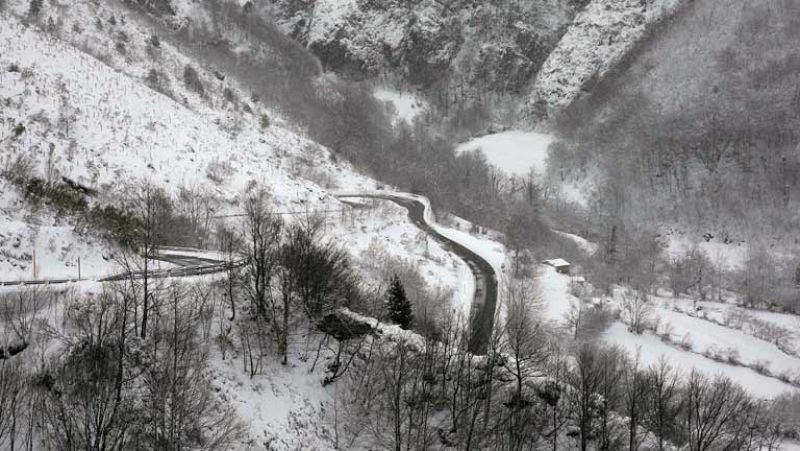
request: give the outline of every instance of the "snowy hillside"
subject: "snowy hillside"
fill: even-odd
[[[445,300],[468,316],[474,287],[459,281],[473,277],[468,267],[440,244],[423,236],[407,219],[405,209],[392,205],[375,205],[363,210],[352,208],[336,199],[329,190],[374,191],[376,183],[330,155],[330,151],[307,139],[268,105],[254,103],[232,82],[223,82],[164,41],[155,48],[147,26],[113,3],[63,2],[44,9],[42,20],[58,11],[58,27],[48,32],[23,23],[28,2],[16,2],[0,20],[0,78],[2,161],[4,167],[28,157],[31,176],[69,181],[92,192],[91,203],[100,205],[120,203],[144,182],[161,187],[173,196],[190,187],[212,198],[215,215],[241,214],[243,194],[255,184],[268,188],[270,207],[285,214],[288,221],[310,211],[331,211],[326,234],[352,254],[362,275],[377,289],[385,283],[387,275],[364,255],[379,255],[410,264],[433,289],[442,290]],[[252,441],[279,449],[332,449],[330,434],[325,432],[332,392],[319,384],[326,371],[322,364],[310,375],[304,360],[291,369],[276,365],[263,371],[273,376],[246,377],[236,360],[223,360],[217,354],[210,359],[210,376],[225,402],[232,404],[246,422]],[[76,217],[57,215],[49,205],[33,212],[9,181],[3,181],[0,223],[0,266],[6,279],[33,277],[32,261],[35,248],[38,271],[35,278],[76,277],[76,261],[80,257],[84,279],[119,271],[109,261],[115,245],[90,235],[76,233]],[[200,93],[184,83],[185,68],[193,65],[206,92]],[[99,285],[86,283],[85,292],[98,294]]]
[[[592,0],[575,18],[568,30],[544,63],[535,80],[529,103],[532,112],[544,104],[545,113],[553,113],[570,104],[585,92],[591,90],[590,84],[603,78],[608,71],[613,68],[643,39],[652,26],[670,16],[681,4],[681,0],[623,0]]]

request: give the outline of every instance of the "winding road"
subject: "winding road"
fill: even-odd
[[[208,251],[199,249],[187,248],[174,248],[164,247],[155,259],[176,265],[175,267],[166,269],[150,269],[148,277],[153,279],[173,277],[188,277],[221,272],[226,269],[226,261],[208,258]],[[127,273],[122,273],[103,277],[64,278],[4,281],[0,281],[0,287],[9,286],[52,285],[71,283],[82,281],[112,282],[128,279],[132,276]],[[143,271],[137,271],[132,274],[135,279],[143,278]],[[244,264],[242,260],[233,263],[237,265]]]
[[[475,278],[475,290],[470,317],[470,337],[468,345],[470,352],[481,355],[486,353],[493,326],[497,304],[498,292],[497,276],[494,268],[487,260],[465,245],[442,234],[433,226],[429,202],[420,196],[401,193],[394,194],[388,193],[359,193],[337,194],[338,199],[357,198],[370,198],[391,201],[405,208],[412,223],[465,261]],[[220,272],[226,270],[226,262],[209,257],[208,251],[186,248],[163,248],[156,259],[177,265],[173,268],[153,270],[149,272],[149,278],[187,277]],[[127,272],[99,278],[70,278],[0,281],[0,286],[55,285],[90,280],[101,282],[121,281],[130,277]],[[143,278],[142,272],[134,272],[133,278]],[[234,265],[242,265],[244,260],[239,260]]]
[[[498,292],[497,276],[494,267],[476,252],[461,243],[445,236],[435,229],[431,221],[432,216],[428,202],[424,202],[417,196],[403,194],[377,193],[351,194],[337,194],[338,199],[357,198],[370,198],[391,201],[407,209],[410,221],[427,234],[451,250],[468,264],[475,277],[475,291],[470,320],[470,327],[471,333],[468,346],[470,352],[479,355],[485,354],[491,337],[497,304]]]

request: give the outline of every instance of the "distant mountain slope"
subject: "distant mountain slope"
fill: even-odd
[[[614,205],[625,205],[625,215],[635,218],[648,217],[682,222],[695,227],[707,227],[712,234],[720,236],[790,232],[796,227],[800,172],[798,100],[800,96],[797,74],[800,63],[800,51],[796,45],[800,21],[800,6],[794,2],[776,2],[768,0],[719,2],[704,0],[691,2],[669,25],[650,38],[615,76],[598,83],[594,94],[571,106],[558,128],[572,145],[560,155],[559,165],[574,173],[594,164],[604,172],[610,186],[606,193],[616,193]],[[612,204],[607,195],[605,205]]]
[[[680,0],[596,0],[589,3],[585,9],[578,14],[566,33],[544,63],[536,78],[529,101],[529,111],[534,114],[556,113],[573,102],[584,93],[592,91],[592,83],[596,84],[628,55],[654,25],[671,16],[684,1]]]
[[[462,0],[445,2],[432,0],[375,2],[360,0],[320,0],[304,3],[282,0],[273,0],[273,10],[287,32],[314,51],[328,68],[353,76],[370,78],[388,75],[402,78],[411,84],[424,88],[443,88],[453,93],[466,88],[475,96],[479,90],[501,93],[521,93],[555,45],[574,14],[574,8],[568,0],[544,1],[475,2]]]

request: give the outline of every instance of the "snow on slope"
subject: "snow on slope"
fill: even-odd
[[[73,226],[45,209],[38,214],[31,214],[21,195],[6,180],[0,180],[0,250],[0,282],[34,279],[33,263],[35,254],[37,279],[78,278],[78,259],[80,259],[82,277],[94,277],[107,275],[114,271],[108,260],[113,249],[102,241],[89,236],[82,236],[75,232]]]
[[[332,427],[328,423],[327,413],[333,398],[333,391],[323,387],[320,382],[324,377],[325,361],[320,362],[312,373],[310,361],[297,360],[294,355],[289,366],[284,366],[270,359],[266,359],[263,373],[250,378],[241,368],[241,360],[231,355],[224,361],[219,353],[214,353],[210,363],[210,376],[213,384],[219,391],[223,400],[231,404],[249,429],[252,442],[241,449],[253,449],[251,445],[258,444],[256,449],[277,450],[299,449],[306,450],[335,450]]]
[[[546,164],[548,153],[548,147],[553,140],[552,136],[541,133],[515,130],[478,137],[458,146],[456,152],[480,150],[486,155],[489,163],[510,174],[525,176],[532,170],[536,173],[542,175],[546,173]]]
[[[195,65],[205,84],[216,87],[203,98],[185,89],[180,79],[184,65],[194,62],[162,41],[158,63],[170,80],[170,97],[147,87],[144,79],[151,61],[143,59],[143,45],[151,37],[147,28],[109,3],[86,2],[69,3],[60,16],[66,30],[77,24],[82,31],[63,34],[72,44],[23,25],[13,18],[0,15],[0,97],[3,101],[0,140],[11,136],[18,123],[27,129],[18,139],[4,140],[3,165],[22,153],[33,155],[36,173],[43,174],[48,162],[46,149],[53,148],[54,159],[50,160],[57,173],[100,191],[97,202],[114,202],[125,196],[131,186],[144,179],[174,194],[184,185],[200,185],[220,200],[220,213],[240,213],[242,193],[255,181],[270,189],[272,207],[280,211],[306,212],[318,209],[348,209],[327,192],[336,187],[362,191],[376,188],[374,181],[355,172],[347,163],[333,162],[328,150],[292,131],[271,110],[272,126],[263,130],[258,122],[260,109],[251,115],[222,103],[213,76]],[[210,363],[219,385],[249,423],[254,444],[274,442],[277,449],[328,449],[320,420],[330,406],[330,398],[319,382],[319,374],[303,377],[305,366],[259,378],[248,381],[233,362],[216,359]],[[387,251],[416,262],[428,282],[441,288],[457,286],[456,299],[466,299],[471,285],[457,283],[469,268],[431,241],[426,252],[402,212],[396,211],[347,228],[343,220],[327,232],[356,255],[375,238]],[[94,18],[103,18],[105,30],[111,16],[117,17],[117,34],[123,26],[128,39],[127,55],[102,53],[109,37],[95,27]],[[88,254],[73,253],[64,258],[65,262],[80,254],[90,263],[97,260],[103,248],[70,233],[55,244],[57,253],[62,246],[85,247]],[[57,226],[53,219],[28,217],[13,211],[0,216],[0,234],[19,226],[29,229],[38,221]],[[73,46],[88,43],[100,60]],[[12,7],[22,12],[28,2],[18,1]],[[230,84],[241,99],[250,95]],[[11,256],[18,266],[25,256]],[[60,119],[69,113],[69,127]],[[56,232],[39,232],[40,239]],[[19,72],[8,72],[11,66],[19,66]],[[13,201],[4,190],[3,201]],[[73,228],[67,224],[58,234]],[[353,233],[343,240],[341,234]]]
[[[788,355],[780,350],[775,344],[762,340],[737,330],[722,326],[669,309],[661,307],[658,299],[653,299],[657,306],[655,313],[662,322],[672,327],[671,335],[677,342],[684,337],[688,337],[695,351],[718,355],[727,356],[730,349],[735,350],[738,360],[747,365],[761,363],[774,374],[781,375],[787,375],[794,379],[800,377],[800,358]]]
[[[427,109],[427,104],[422,100],[413,94],[408,92],[399,92],[385,88],[378,88],[373,93],[375,98],[383,102],[390,104],[394,108],[395,112],[396,121],[404,121],[411,125],[416,117]]]
[[[675,366],[686,372],[694,368],[708,375],[724,374],[744,387],[755,396],[762,398],[774,398],[786,392],[797,389],[776,379],[763,376],[748,368],[733,366],[712,360],[700,355],[684,351],[664,343],[657,337],[648,333],[636,335],[628,331],[626,325],[616,322],[605,333],[603,337],[606,342],[618,345],[634,356],[638,353],[642,366],[650,365],[665,357]]]
[[[577,306],[580,300],[571,294],[569,288],[570,276],[558,273],[553,266],[539,265],[537,269],[537,284],[544,309],[543,314],[547,320],[558,326],[563,325],[568,314],[573,306]]]
[[[535,80],[530,102],[531,107],[542,100],[550,113],[568,105],[578,97],[590,81],[599,79],[618,63],[645,35],[648,27],[667,17],[685,0],[592,0],[576,17],[556,48],[547,58]]]
[[[444,249],[440,243],[430,238],[408,220],[406,210],[392,202],[376,200],[372,202],[366,202],[364,209],[354,210],[357,219],[349,224],[346,220],[343,229],[333,234],[336,240],[351,252],[355,264],[374,286],[385,286],[387,282],[378,266],[385,255],[408,262],[415,266],[430,287],[451,290],[452,307],[468,319],[474,291],[474,280],[468,265],[455,255]],[[421,287],[408,287],[409,292]]]
[[[288,131],[274,127],[262,134],[252,122],[239,133],[230,134],[218,123],[219,115],[199,114],[144,86],[139,82],[116,72],[104,64],[58,41],[46,42],[36,33],[10,20],[0,30],[0,39],[4,49],[0,62],[3,68],[15,63],[33,72],[29,78],[21,73],[4,73],[0,96],[17,98],[18,108],[10,111],[15,122],[26,124],[28,130],[19,145],[10,147],[11,152],[21,152],[25,148],[39,148],[39,162],[44,163],[43,149],[52,141],[60,155],[72,155],[59,163],[61,174],[107,192],[119,192],[123,184],[145,178],[174,192],[179,186],[193,182],[208,183],[208,169],[214,165],[227,165],[231,176],[216,188],[219,194],[232,201],[252,181],[263,181],[271,187],[277,204],[300,203],[324,196],[323,190],[313,183],[301,183],[286,171],[284,156],[315,145]],[[53,135],[48,124],[33,120],[39,114],[54,123],[62,112],[61,97],[67,97],[71,104],[80,106],[68,136]],[[313,163],[324,161],[327,155],[319,149]],[[366,183],[366,179],[352,174],[354,183]],[[71,140],[75,141],[77,149],[67,150]],[[320,163],[320,171],[334,169]]]
[[[692,347],[689,351],[667,342],[649,332],[639,335],[631,333],[623,322],[615,322],[602,336],[607,343],[618,345],[633,355],[639,353],[643,366],[657,362],[662,356],[668,358],[671,363],[687,372],[694,368],[709,375],[723,373],[758,397],[773,398],[787,391],[795,391],[795,387],[776,378],[763,375],[752,369],[723,362],[732,356],[743,365],[763,365],[776,375],[786,376],[793,380],[800,372],[800,358],[788,355],[773,344],[741,331],[717,325],[673,310],[669,299],[655,297],[651,300],[653,308],[653,318],[658,318],[659,332],[668,331],[673,342],[678,343],[685,339]],[[539,270],[538,284],[547,319],[559,323],[572,305],[580,301],[569,293],[569,276],[559,274],[552,268],[544,267]],[[609,308],[621,308],[621,290],[616,290],[614,298],[610,300]],[[714,355],[715,360],[701,354]]]
[[[673,343],[685,343],[690,349],[684,350],[670,344],[661,342],[660,338],[647,333],[636,336],[627,331],[621,332],[616,324],[607,333],[606,337],[610,342],[623,345],[630,350],[636,344],[652,344],[653,340],[659,341],[660,345],[649,348],[643,347],[643,351],[655,360],[660,353],[685,364],[688,371],[693,365],[706,372],[723,372],[756,394],[770,397],[788,389],[796,389],[790,385],[775,378],[763,375],[750,368],[746,368],[738,365],[766,368],[772,375],[791,380],[798,380],[800,376],[800,358],[786,353],[780,349],[773,343],[757,337],[745,331],[720,325],[683,313],[692,304],[692,300],[666,298],[653,295],[650,300],[652,307],[652,317],[658,326],[659,334],[668,335]],[[616,290],[613,301],[619,308],[620,302],[620,291]],[[763,384],[773,385],[771,389],[764,391]],[[800,325],[795,317],[794,328],[795,332]],[[675,306],[684,307],[677,311]],[[784,315],[788,320],[791,315]],[[733,365],[726,362],[733,361]]]

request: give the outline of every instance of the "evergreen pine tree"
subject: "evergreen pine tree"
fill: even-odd
[[[413,321],[413,316],[411,304],[407,297],[403,286],[397,275],[394,275],[387,293],[387,298],[386,303],[389,319],[394,323],[398,324],[402,329],[407,330]]]

